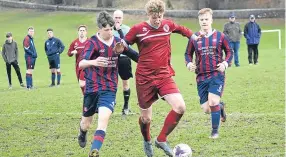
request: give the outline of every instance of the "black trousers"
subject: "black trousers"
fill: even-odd
[[[23,83],[20,70],[19,66],[17,61],[15,61],[11,63],[6,63],[6,69],[8,77],[9,85],[12,85],[11,78],[11,65],[13,66],[14,70],[15,70],[18,77],[19,82],[21,83],[19,84]]]
[[[248,58],[249,64],[253,64],[253,61],[255,65],[258,61],[258,44],[252,44],[254,45],[250,45],[246,46],[248,47]],[[253,51],[253,55],[252,54]],[[253,58],[251,57],[253,56]]]

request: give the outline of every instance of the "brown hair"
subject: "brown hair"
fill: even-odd
[[[97,24],[100,29],[107,26],[108,24],[110,27],[114,26],[114,22],[115,23],[113,18],[110,14],[105,11],[103,11],[99,13],[97,19]]]
[[[85,25],[79,25],[78,28],[78,32],[80,28],[85,28],[87,31],[87,26]]]
[[[149,0],[145,6],[146,13],[149,15],[153,13],[164,13],[165,11],[165,2],[161,0]]]
[[[29,30],[33,30],[35,29],[31,26],[29,27],[28,28],[28,32]]]

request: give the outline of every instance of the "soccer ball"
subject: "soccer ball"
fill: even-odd
[[[192,155],[192,150],[189,145],[185,144],[179,144],[175,146],[173,150],[174,157],[191,157]]]

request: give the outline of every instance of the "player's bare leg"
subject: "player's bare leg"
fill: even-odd
[[[147,157],[153,157],[154,155],[154,154],[152,146],[150,130],[150,126],[152,115],[152,106],[151,106],[147,109],[141,109],[140,107],[141,116],[140,114],[139,121],[140,129],[144,139],[143,145],[144,151]]]
[[[123,86],[124,103],[123,107],[122,112],[123,115],[128,115],[130,111],[129,104],[130,91],[129,80],[122,80]]]
[[[218,131],[220,123],[221,110],[220,107],[220,96],[210,93],[208,95],[208,103],[210,107],[211,112],[212,126],[212,130],[210,138],[211,138],[215,139],[219,137]]]
[[[82,116],[81,123],[80,121],[80,126],[78,138],[78,142],[80,146],[80,147],[84,148],[86,146],[87,138],[87,132],[91,125],[93,118],[93,116],[87,117]]]
[[[80,80],[79,78],[79,85],[82,91],[82,94],[84,94],[85,87],[86,83],[84,80]]]
[[[105,107],[99,107],[98,112],[98,123],[97,128],[94,134],[92,145],[90,150],[89,157],[99,157],[99,153],[100,149],[101,148],[105,137],[106,131],[108,125],[109,119],[112,113],[112,112],[109,108]]]
[[[56,69],[57,75],[57,86],[59,86],[61,81],[61,73],[60,69]]]
[[[185,103],[181,94],[179,93],[175,93],[173,94],[169,94],[163,97],[172,107],[172,109],[167,116],[165,120],[164,125],[159,135],[155,141],[155,145],[156,147],[161,149],[164,150],[165,154],[171,157],[173,156],[173,152],[167,141],[167,137],[174,129],[177,125],[184,113],[186,109]]]

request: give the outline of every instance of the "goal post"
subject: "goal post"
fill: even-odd
[[[279,29],[276,29],[272,30],[263,30],[260,32],[265,33],[274,32],[278,32],[278,45],[279,49],[282,49],[281,44],[282,40],[281,42],[281,30]],[[244,32],[241,33],[244,34]]]
[[[283,49],[281,47],[281,30],[280,29],[277,29],[273,30],[264,30],[260,31],[263,33],[274,32],[278,32],[278,45],[279,49]]]

